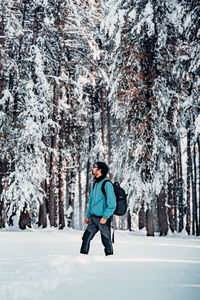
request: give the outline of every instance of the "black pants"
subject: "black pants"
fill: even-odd
[[[90,246],[90,242],[97,232],[100,230],[101,238],[101,240],[104,246],[105,255],[109,255],[113,254],[113,250],[111,238],[111,218],[107,220],[108,221],[104,224],[100,224],[100,221],[101,217],[96,216],[92,216],[89,221],[88,225],[83,235],[82,239],[82,241],[83,239],[81,248],[80,253],[84,254],[88,254]]]

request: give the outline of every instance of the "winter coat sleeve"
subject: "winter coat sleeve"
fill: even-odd
[[[116,197],[114,191],[114,189],[112,183],[108,182],[105,185],[106,198],[107,206],[107,207],[103,215],[104,218],[106,219],[110,218],[110,217],[114,212],[116,208]]]

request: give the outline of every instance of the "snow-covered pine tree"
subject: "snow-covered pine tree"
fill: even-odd
[[[24,229],[30,220],[29,212],[32,211],[32,223],[37,223],[45,227],[49,216],[51,226],[65,227],[65,216],[68,225],[80,228],[92,181],[91,174],[91,164],[98,159],[106,161],[110,166],[112,178],[121,182],[129,196],[129,206],[128,219],[124,218],[117,220],[118,228],[137,228],[137,217],[139,210],[147,229],[147,235],[154,235],[153,228],[165,235],[169,224],[172,231],[176,230],[180,231],[186,226],[188,233],[199,234],[200,214],[198,207],[199,203],[198,175],[199,157],[199,106],[198,101],[199,67],[198,18],[199,10],[198,1],[169,1],[136,0],[132,1],[112,0],[87,1],[35,0],[31,2],[23,0],[0,1],[1,8],[0,33],[2,63],[0,67],[1,83],[0,88],[1,124],[0,131],[1,201],[7,200],[7,220],[16,213],[20,219],[20,227]],[[183,224],[186,213],[187,224]]]

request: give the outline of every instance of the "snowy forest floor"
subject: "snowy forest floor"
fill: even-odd
[[[73,300],[127,299],[142,300],[198,300],[200,293],[200,239],[185,236],[184,234],[165,237],[146,237],[144,232],[125,232],[119,231],[115,232],[114,256],[105,257],[99,234],[92,241],[89,255],[80,255],[79,251],[83,232],[67,229],[61,231],[54,229],[40,230],[12,231],[4,230],[0,233],[0,300],[28,299],[41,300],[62,300],[66,299]]]

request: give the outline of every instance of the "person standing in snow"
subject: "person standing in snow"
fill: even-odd
[[[89,205],[84,222],[88,225],[83,235],[82,240],[82,245],[80,251],[80,253],[84,254],[88,254],[90,246],[90,242],[97,232],[100,230],[101,236],[101,240],[104,246],[105,255],[113,255],[113,250],[111,236],[111,218],[116,208],[116,199],[113,186],[111,182],[105,182],[105,189],[106,197],[102,191],[102,185],[105,180],[107,180],[106,176],[109,169],[107,165],[103,162],[96,162],[93,167],[92,172],[95,178],[95,181],[92,188],[89,199]]]

